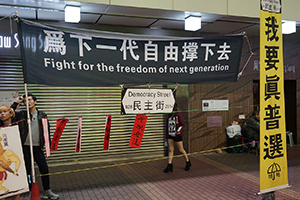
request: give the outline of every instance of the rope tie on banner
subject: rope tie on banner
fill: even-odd
[[[151,89],[150,86],[151,88],[151,83],[149,83],[151,82],[147,83],[147,87],[150,89]]]
[[[121,90],[124,90],[124,84],[120,84],[119,86],[121,87]]]
[[[66,171],[56,172],[46,174],[42,174],[36,175],[40,177],[45,176],[57,175],[64,174],[79,172],[94,170],[101,169],[116,167],[122,166],[148,162],[161,160],[168,159],[168,157],[161,157],[159,158],[155,158],[143,160],[134,161],[130,162],[121,163],[117,164],[107,165],[102,166],[94,167],[79,169],[70,170]],[[187,154],[188,156],[192,155],[203,154],[207,153],[216,152],[220,150],[225,150],[229,148],[239,147],[250,144],[253,144],[253,140],[252,142],[241,144],[225,147],[218,148],[214,149],[206,150]],[[184,155],[174,155],[173,158],[177,157],[181,157]],[[255,141],[255,143],[259,143],[259,141]]]
[[[176,85],[174,89],[173,88],[173,93],[178,89],[179,85],[179,83],[176,83]]]
[[[0,128],[6,127],[12,125],[16,124],[25,120],[26,119],[22,119],[20,120],[7,125],[1,126]]]
[[[245,69],[253,55],[256,55],[256,53],[252,51],[252,49],[248,38],[246,34],[245,33],[244,38],[246,38],[250,53],[250,57],[249,55],[248,59],[240,72],[238,73],[237,80],[239,80],[239,79],[242,75]]]
[[[17,17],[18,15],[17,11],[16,11],[14,12],[13,12],[8,15],[1,18],[0,17],[0,21],[4,20],[5,18],[9,17],[10,22],[10,26],[11,36],[13,34],[12,25],[12,19],[11,19],[13,14],[15,14]]]

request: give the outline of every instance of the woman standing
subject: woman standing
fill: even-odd
[[[185,170],[187,171],[191,168],[191,163],[188,157],[186,152],[183,147],[183,134],[185,127],[185,125],[183,117],[180,113],[172,113],[170,117],[168,118],[166,126],[166,137],[165,141],[168,141],[168,150],[169,148],[168,155],[168,164],[164,171],[166,173],[171,172],[173,171],[173,167],[172,163],[174,152],[174,145],[176,142],[176,145],[179,150],[184,156],[184,158],[186,162]],[[177,111],[177,104],[175,103],[173,111]]]

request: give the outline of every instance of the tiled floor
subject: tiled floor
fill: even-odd
[[[163,169],[166,167],[167,159],[153,159],[153,161],[141,162],[133,164],[129,160],[128,162],[81,164],[58,167],[50,167],[51,173],[80,169],[77,172],[54,174],[50,177],[52,190],[60,195],[60,199],[69,200],[97,200],[106,199],[110,200],[131,199],[139,200],[148,199],[158,199],[156,200],[169,199],[179,200],[186,199],[209,200],[214,199],[235,200],[245,199],[249,200],[254,199],[261,199],[261,196],[254,195],[259,191],[259,157],[254,154],[241,153],[235,154],[230,154],[223,152],[222,154],[212,153],[194,155],[190,156],[192,164],[191,171],[184,171],[185,162],[182,157],[176,157],[173,162],[174,168],[173,172],[167,173],[163,173]],[[276,199],[282,200],[300,199],[300,146],[288,147],[289,183],[291,188],[275,191]],[[29,194],[22,194],[20,200],[27,200]],[[40,177],[38,177],[39,185],[41,191]]]

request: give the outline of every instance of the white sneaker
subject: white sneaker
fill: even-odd
[[[42,198],[44,199],[48,199],[55,200],[59,199],[59,195],[55,194],[50,188],[48,191],[43,194]]]

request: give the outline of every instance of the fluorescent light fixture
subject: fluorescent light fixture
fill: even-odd
[[[66,5],[65,10],[65,22],[69,22],[78,23],[80,20],[80,7],[76,6],[74,6]]]
[[[201,29],[201,17],[199,16],[190,16],[186,18],[185,21],[185,30],[191,31],[195,31]]]
[[[283,21],[282,26],[282,34],[288,34],[295,33],[296,31],[296,22],[294,21]]]

